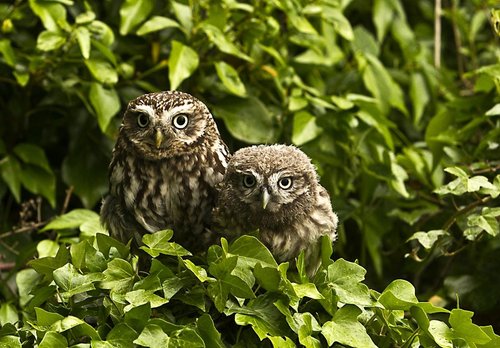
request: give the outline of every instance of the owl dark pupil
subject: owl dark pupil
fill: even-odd
[[[186,127],[188,123],[188,117],[182,114],[177,116],[176,116],[173,121],[174,126],[179,129],[182,129]]]
[[[255,178],[253,176],[247,175],[243,177],[243,185],[248,188],[249,188],[255,185]]]
[[[283,189],[287,189],[291,187],[292,185],[292,179],[287,177],[288,178],[284,178],[280,179],[279,184],[279,186]]]
[[[139,113],[137,120],[138,125],[143,128],[147,126],[149,122],[149,117],[146,115],[142,113]]]

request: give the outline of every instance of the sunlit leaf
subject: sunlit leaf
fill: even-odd
[[[102,132],[105,132],[112,118],[117,114],[120,109],[120,102],[118,94],[114,88],[106,88],[101,84],[95,82],[91,84],[89,92],[89,98],[90,102],[94,109],[97,115],[97,119]]]
[[[84,27],[78,27],[75,31],[75,33],[80,49],[82,56],[87,60],[90,56],[90,48],[91,46],[90,33],[88,29]]]
[[[125,0],[122,5],[120,9],[120,33],[122,36],[126,35],[135,29],[142,21],[146,19],[153,9],[155,2],[147,1]]]
[[[224,86],[233,94],[237,96],[244,97],[246,96],[246,91],[245,86],[242,81],[241,81],[237,71],[230,65],[222,61],[215,63],[216,71]]]
[[[169,74],[170,88],[173,90],[177,89],[182,82],[193,74],[193,72],[197,69],[199,62],[199,58],[197,53],[191,48],[177,41],[172,41],[172,48],[168,65],[169,67]]]
[[[87,59],[89,60],[85,60],[85,64],[94,78],[98,81],[104,84],[108,84],[113,85],[118,81],[118,75],[116,71],[108,62],[101,60]]]
[[[180,25],[175,21],[169,18],[160,16],[153,16],[142,25],[137,31],[137,35],[141,36],[168,28],[176,28]]]

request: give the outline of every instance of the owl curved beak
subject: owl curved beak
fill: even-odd
[[[265,187],[262,192],[262,208],[265,210],[270,200],[270,196],[271,197],[267,189]]]
[[[163,134],[161,130],[160,129],[156,129],[155,140],[155,144],[157,149],[159,149],[161,147],[163,140]]]

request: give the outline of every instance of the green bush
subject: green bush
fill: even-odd
[[[0,343],[64,346],[92,340],[92,346],[136,343],[209,344],[256,342],[266,336],[271,344],[333,344],[364,346],[368,340],[380,346],[437,346],[499,344],[491,328],[474,326],[469,320],[474,310],[476,323],[493,324],[498,333],[499,281],[500,105],[500,17],[497,0],[444,1],[439,28],[434,21],[434,1],[363,0],[323,1],[266,0],[251,2],[224,1],[46,0],[17,0],[0,4],[0,144],[0,252],[0,326]],[[178,256],[155,259],[150,274],[138,274],[126,247],[105,236],[90,209],[98,210],[99,202],[107,190],[107,168],[122,109],[130,99],[143,93],[178,88],[198,97],[209,105],[231,150],[253,143],[296,143],[313,159],[342,222],[332,261],[325,249],[323,269],[313,281],[287,272],[284,265],[276,265],[257,241],[246,238],[211,248],[205,257],[195,258],[164,239],[147,241],[155,258],[159,253]],[[238,244],[262,252],[252,261],[233,247]],[[276,327],[262,326],[262,316],[276,323]],[[55,215],[62,215],[42,229]],[[337,337],[347,325],[350,331]]]

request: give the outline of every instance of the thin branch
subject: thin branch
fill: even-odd
[[[435,0],[435,4],[434,33],[434,66],[439,69],[441,64],[441,25],[442,7],[441,0]]]
[[[62,209],[61,210],[61,215],[65,214],[65,213],[67,210],[69,203],[71,197],[75,187],[71,186],[66,190],[66,194]]]
[[[13,262],[9,262],[7,263],[0,263],[0,273],[1,271],[10,270],[14,268],[16,264]]]
[[[40,228],[44,226],[48,222],[44,221],[42,222],[34,223],[28,226],[26,226],[19,228],[13,229],[10,231],[0,234],[0,239],[2,239],[18,234],[26,233],[31,232]]]
[[[455,222],[458,217],[472,210],[478,206],[486,203],[490,201],[492,197],[488,196],[478,200],[470,204],[454,213],[448,220],[444,225],[443,230],[448,231],[450,228]]]
[[[458,28],[456,16],[458,15],[457,12],[456,1],[451,1],[452,5],[451,11],[452,9],[452,16],[451,14],[453,32],[456,51],[457,66],[460,79],[465,82],[463,77],[464,71],[464,66],[463,57],[461,53],[462,42],[461,35],[459,28]]]

